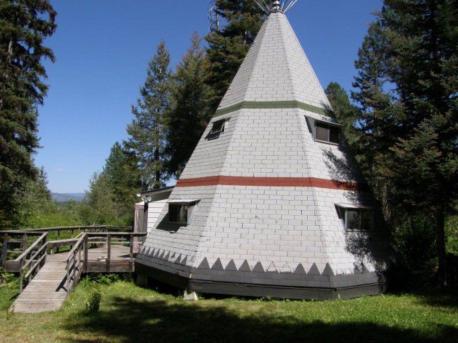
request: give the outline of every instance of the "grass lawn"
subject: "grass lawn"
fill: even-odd
[[[100,312],[93,314],[85,314],[86,302],[95,282],[85,280],[70,297],[60,312],[31,315],[16,314],[7,316],[8,299],[12,294],[11,289],[0,287],[0,342],[165,342],[169,343],[180,342],[357,342],[458,342],[458,299],[450,295],[388,295],[344,301],[311,302],[226,299],[205,299],[194,303],[184,302],[181,298],[138,287],[125,280],[98,286],[102,294]]]

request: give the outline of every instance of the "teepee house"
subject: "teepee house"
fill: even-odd
[[[341,139],[339,124],[325,114],[329,103],[317,77],[290,24],[279,1],[274,1],[268,16],[247,56],[192,155],[174,189],[168,191],[166,199],[149,192],[149,208],[155,211],[148,223],[148,235],[137,257],[136,270],[141,279],[150,278],[190,291],[200,293],[304,299],[346,298],[382,292],[384,283],[380,272],[384,269],[383,254],[379,252],[372,205],[363,185],[351,167]],[[156,197],[161,204],[153,204]]]

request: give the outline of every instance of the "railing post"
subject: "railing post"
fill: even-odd
[[[130,234],[130,258],[133,259],[134,249],[134,247],[135,239],[133,234]]]
[[[20,270],[19,274],[20,272],[19,283],[20,293],[22,293],[24,284],[24,272],[22,268],[23,266],[23,260],[20,261],[20,267],[19,265]]]
[[[78,261],[80,264],[82,260],[81,258],[81,254],[82,250],[81,248],[79,249],[78,250]],[[83,241],[83,246],[82,248],[84,248],[84,243]]]
[[[1,259],[1,263],[0,265],[4,266],[6,264],[8,251],[8,235],[6,234],[5,233],[3,239],[2,252],[0,257]]]
[[[25,232],[22,237],[21,246],[21,250],[24,250],[24,252],[27,248],[27,235]]]
[[[86,272],[87,272],[88,256],[88,236],[85,232],[84,236],[85,235],[83,246],[84,248],[84,265],[83,263],[84,268],[83,271]]]
[[[111,254],[111,236],[109,233],[107,236],[107,243],[106,241],[107,247],[107,251],[106,268],[106,272],[110,272],[110,268]]]
[[[134,240],[134,235],[132,234],[130,234],[130,250],[129,254],[130,258],[130,271],[133,272],[134,266],[133,268],[134,262],[133,258]]]

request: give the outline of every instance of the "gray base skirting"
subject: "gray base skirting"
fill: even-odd
[[[136,262],[135,270],[140,280],[151,279],[177,288],[204,294],[210,294],[255,297],[265,297],[283,299],[317,300],[336,299],[347,299],[370,295],[375,295],[383,293],[385,289],[385,283],[382,275],[375,273],[367,273],[348,275],[334,276],[308,286],[306,279],[302,284],[297,282],[288,282],[288,277],[282,278],[280,274],[271,279],[265,278],[261,280],[257,278],[250,280],[246,276],[236,281],[229,273],[225,279],[223,274],[219,273],[213,277],[211,271],[205,275],[193,274],[191,278],[172,273]]]

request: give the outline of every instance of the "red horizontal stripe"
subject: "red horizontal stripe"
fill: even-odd
[[[331,189],[350,190],[355,190],[359,186],[353,182],[345,182],[316,178],[280,177],[250,177],[228,176],[213,176],[209,177],[182,179],[178,180],[177,187],[193,187],[206,186],[223,185],[246,186],[284,187],[311,187]]]

